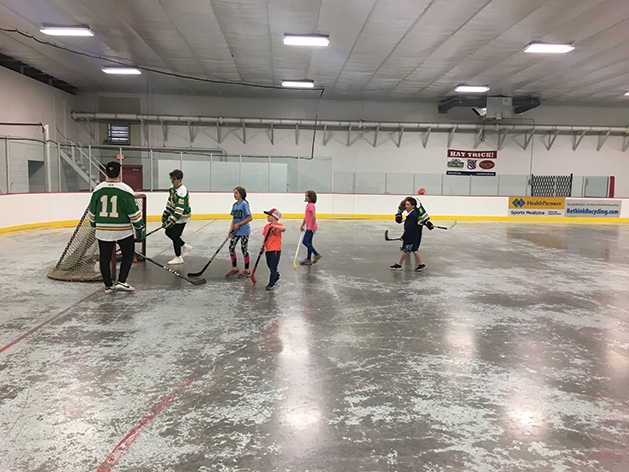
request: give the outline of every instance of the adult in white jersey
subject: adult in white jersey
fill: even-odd
[[[112,293],[116,290],[131,292],[136,290],[126,282],[133,261],[134,247],[134,241],[142,243],[146,234],[141,212],[137,204],[133,190],[126,184],[120,181],[120,163],[113,161],[106,164],[105,169],[107,178],[95,188],[90,201],[88,216],[91,226],[95,227],[100,253],[100,269],[105,286],[105,293]],[[115,286],[111,278],[110,261],[117,241],[122,253],[122,259],[118,277],[118,282]]]

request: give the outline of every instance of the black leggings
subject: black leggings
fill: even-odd
[[[134,236],[132,235],[124,239],[117,241],[122,253],[122,259],[118,276],[118,282],[125,283],[132,265],[135,246],[134,243]],[[106,241],[98,240],[100,256],[100,269],[103,280],[106,287],[109,287],[113,285],[111,276],[110,265],[113,251],[115,247],[116,241]]]
[[[181,248],[185,243],[181,238],[182,233],[186,224],[184,223],[182,224],[176,224],[171,227],[166,229],[165,233],[173,242],[174,251],[176,256],[181,256]]]

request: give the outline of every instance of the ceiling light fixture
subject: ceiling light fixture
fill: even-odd
[[[628,91],[624,93],[624,97],[625,96],[629,97],[629,91]]]
[[[102,67],[102,71],[108,74],[129,75],[138,75],[142,73],[138,68],[134,67],[110,67],[106,66]]]
[[[486,86],[478,86],[464,85],[460,85],[455,88],[455,92],[462,93],[484,93],[490,90],[490,87]]]
[[[282,82],[282,86],[284,87],[291,88],[314,88],[314,81],[310,80],[283,80]]]
[[[576,48],[570,44],[563,44],[536,42],[531,42],[525,48],[524,52],[531,53],[566,53],[571,51]]]
[[[284,34],[284,44],[287,45],[303,46],[320,47],[325,47],[329,45],[329,36],[320,34],[308,34],[304,35],[290,34]]]
[[[39,31],[44,34],[48,35],[57,36],[94,36],[93,32],[90,28],[86,27],[42,27]]]

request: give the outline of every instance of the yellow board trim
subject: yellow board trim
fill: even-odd
[[[620,224],[629,224],[629,218],[564,217],[506,216],[470,216],[438,215],[430,218],[432,222],[451,221],[501,222],[520,223],[525,222],[558,223],[570,224],[575,223]],[[60,221],[33,223],[0,228],[0,235],[4,235],[36,230],[75,227],[81,220],[64,220]],[[393,216],[389,214],[370,215],[364,214],[318,214],[316,219],[379,220],[393,221]],[[220,214],[197,214],[191,216],[193,220],[231,220],[230,215]],[[303,219],[303,213],[283,214],[282,219]],[[154,215],[146,217],[148,222],[161,222],[161,216]],[[266,219],[265,213],[253,214],[254,219]]]

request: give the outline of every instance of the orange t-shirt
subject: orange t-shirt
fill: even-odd
[[[281,251],[282,245],[282,231],[273,230],[266,241],[266,251]],[[271,225],[272,224],[267,224],[264,228],[262,234],[265,238],[267,234]],[[283,226],[281,223],[277,222],[273,225]]]

